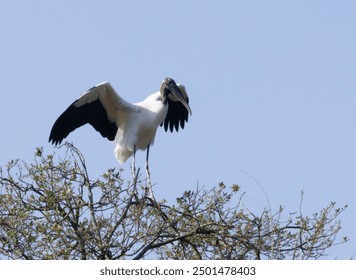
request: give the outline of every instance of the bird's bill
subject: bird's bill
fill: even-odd
[[[191,109],[189,105],[186,101],[181,91],[178,86],[177,86],[173,88],[171,92],[172,92],[173,96],[180,102],[183,104],[191,116],[192,114],[192,113]]]

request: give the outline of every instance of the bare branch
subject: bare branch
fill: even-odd
[[[299,211],[294,213],[285,213],[282,206],[273,213],[269,205],[259,213],[253,213],[243,204],[244,194],[238,184],[227,188],[223,182],[210,189],[199,187],[185,191],[175,204],[157,201],[146,196],[145,182],[140,180],[140,169],[136,171],[130,182],[121,177],[122,170],[109,169],[98,179],[90,180],[84,157],[72,144],[65,143],[58,151],[62,156],[49,155],[45,156],[41,147],[36,150],[34,162],[30,164],[17,160],[13,160],[0,170],[0,255],[12,259],[139,259],[146,257],[164,259],[316,259],[324,256],[330,247],[347,242],[347,237],[338,238],[341,228],[339,217],[348,206],[339,207],[333,202],[318,212],[307,215],[302,214],[302,195]]]

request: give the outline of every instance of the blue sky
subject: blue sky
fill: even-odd
[[[15,157],[31,162],[36,147],[43,146],[47,154],[55,150],[47,141],[51,127],[58,116],[84,91],[101,81],[110,81],[122,97],[131,102],[138,102],[159,89],[160,82],[168,76],[185,85],[187,89],[193,114],[184,130],[179,133],[169,134],[160,129],[150,154],[150,165],[155,194],[158,199],[166,198],[172,202],[185,190],[195,188],[197,183],[210,187],[223,181],[227,184],[239,183],[245,193],[245,204],[256,212],[262,211],[267,205],[266,197],[255,179],[265,189],[273,211],[283,204],[288,214],[299,209],[301,191],[305,192],[301,211],[308,216],[335,201],[340,207],[347,203],[349,207],[341,217],[343,229],[341,234],[351,238],[349,243],[330,249],[328,258],[348,259],[356,255],[356,224],[354,219],[356,206],[356,2],[350,1],[109,1],[68,0],[54,1],[14,1],[0,2],[0,34],[1,38],[0,69],[1,94],[0,127],[1,132],[0,165]],[[113,145],[88,126],[79,129],[68,137],[85,155],[93,179],[107,169],[118,165],[113,155]],[[143,167],[145,154],[140,152],[136,161]],[[129,173],[129,162],[122,166]]]

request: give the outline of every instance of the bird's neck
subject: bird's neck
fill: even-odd
[[[168,99],[168,94],[163,91],[164,92],[160,91],[160,99],[164,105],[167,105]]]

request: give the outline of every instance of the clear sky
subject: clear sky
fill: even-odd
[[[16,157],[31,162],[36,147],[43,146],[46,154],[55,150],[47,141],[51,127],[58,116],[84,91],[101,81],[110,81],[122,97],[131,102],[138,102],[159,89],[160,84],[167,75],[187,87],[193,114],[185,130],[172,134],[159,129],[150,154],[151,180],[156,184],[154,191],[157,199],[167,198],[171,202],[185,190],[194,189],[197,184],[211,187],[223,181],[227,184],[240,183],[245,194],[245,203],[257,213],[268,207],[266,197],[254,178],[264,187],[273,211],[283,204],[287,213],[299,210],[300,194],[304,190],[302,210],[305,215],[310,215],[334,201],[340,206],[348,203],[349,207],[341,217],[343,229],[341,234],[352,238],[349,243],[330,249],[328,258],[348,259],[356,256],[356,79],[356,1],[166,1],[162,0],[140,1],[38,0],[28,1],[13,0],[0,2],[0,72],[1,92],[0,128],[1,134],[0,165]],[[93,179],[110,167],[119,166],[113,155],[113,145],[87,125],[79,129],[68,137],[85,155]],[[136,163],[144,166],[144,152],[140,152]],[[129,162],[122,165],[129,177]]]

